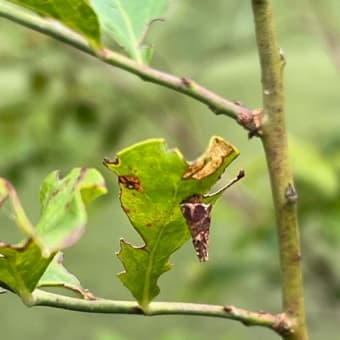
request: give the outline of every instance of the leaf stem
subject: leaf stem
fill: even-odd
[[[256,127],[254,119],[253,111],[237,101],[230,101],[205,88],[194,81],[186,77],[178,77],[142,64],[109,49],[105,48],[97,50],[90,46],[86,40],[81,36],[55,21],[38,16],[17,6],[0,1],[0,16],[47,35],[59,40],[101,60],[106,63],[129,72],[138,76],[145,81],[151,82],[169,88],[193,98],[202,103],[207,105],[214,113],[226,115],[235,120],[247,130],[253,132]]]
[[[232,306],[215,305],[174,302],[153,302],[149,304],[147,308],[141,308],[136,302],[102,299],[88,300],[60,295],[51,293],[37,289],[32,294],[31,298],[27,304],[32,307],[35,306],[45,306],[75,311],[94,313],[121,314],[133,314],[149,316],[166,315],[193,315],[200,316],[217,317],[239,321],[247,326],[261,326],[271,329],[280,334],[286,334],[291,332],[291,325],[289,319],[283,314],[279,314],[275,315],[264,312],[254,312]]]
[[[299,229],[297,215],[297,193],[294,187],[292,172],[289,161],[287,135],[285,123],[284,104],[283,72],[284,60],[278,48],[273,19],[272,5],[270,0],[252,0],[252,4],[255,22],[255,29],[262,74],[264,121],[261,127],[262,135],[261,137],[266,156],[267,164],[270,175],[272,191],[276,216],[280,253],[283,309],[286,314],[290,316],[294,324],[294,332],[284,338],[288,340],[308,340],[308,335],[305,317],[301,256],[299,236]]]

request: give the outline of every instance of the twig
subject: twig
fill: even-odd
[[[116,67],[120,68],[138,76],[144,80],[169,88],[193,98],[207,105],[214,113],[228,116],[235,120],[253,135],[256,134],[257,126],[252,110],[248,108],[239,102],[230,101],[203,87],[194,81],[186,77],[178,77],[155,69],[149,66],[138,63],[133,60],[111,50],[104,48],[97,50],[90,46],[84,38],[53,20],[48,19],[38,16],[20,8],[0,1],[0,16],[57,39],[101,60],[106,63]]]
[[[60,295],[36,289],[32,294],[31,299],[25,302],[29,306],[45,306],[75,311],[94,313],[121,314],[133,314],[149,316],[166,315],[189,315],[217,317],[239,321],[247,326],[260,326],[269,328],[280,334],[290,334],[292,327],[289,319],[283,314],[279,314],[275,315],[264,312],[253,312],[232,306],[212,305],[204,304],[165,302],[151,302],[146,309],[142,309],[136,302],[130,301],[119,301],[104,299],[88,300]]]
[[[308,333],[305,318],[300,246],[297,213],[297,193],[294,186],[292,172],[289,162],[287,136],[285,124],[284,105],[283,72],[284,61],[278,47],[274,27],[271,0],[252,0],[257,42],[262,74],[263,98],[263,106],[265,118],[262,128],[262,141],[266,155],[268,169],[270,174],[272,191],[277,222],[277,228],[279,241],[283,306],[284,312],[294,320],[294,332],[284,339],[291,340],[308,340]]]

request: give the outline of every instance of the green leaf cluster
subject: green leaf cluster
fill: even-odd
[[[78,280],[63,267],[61,250],[74,244],[79,238],[84,230],[87,219],[85,205],[92,200],[106,192],[104,180],[98,171],[94,169],[76,168],[62,179],[56,170],[47,177],[42,184],[40,193],[41,215],[40,219],[35,228],[29,221],[22,207],[19,199],[12,185],[4,179],[0,178],[0,206],[8,199],[18,228],[27,236],[22,242],[13,245],[0,241],[0,286],[16,293],[26,302],[28,302],[32,291],[39,286],[62,286],[72,289],[86,297],[87,293],[82,289]]]

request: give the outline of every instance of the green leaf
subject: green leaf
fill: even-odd
[[[59,252],[54,258],[40,279],[37,287],[62,287],[73,291],[80,295],[86,299],[95,299],[93,295],[86,289],[81,286],[80,282],[74,275],[67,271],[63,264],[63,253]]]
[[[25,233],[27,236],[32,237],[35,235],[35,230],[31,223],[27,217],[14,188],[9,182],[2,178],[0,178],[0,208],[2,204],[7,198],[10,201],[11,207],[15,221],[20,230]]]
[[[165,10],[166,0],[91,0],[92,6],[97,13],[103,31],[106,33],[122,47],[124,48],[131,58],[141,63],[147,63],[150,59],[152,52],[150,47],[145,48],[144,43],[145,38],[152,22],[159,18]]]
[[[58,172],[54,172],[47,177],[42,185],[40,194],[41,208],[41,217],[35,229],[31,224],[26,216],[15,191],[9,182],[0,178],[0,205],[8,198],[10,202],[13,214],[18,226],[27,236],[26,240],[14,246],[0,241],[0,286],[12,291],[21,296],[24,300],[29,299],[30,294],[36,287],[43,274],[57,252],[75,243],[79,238],[84,228],[87,218],[84,204],[106,192],[103,178],[96,169],[75,168],[65,177],[60,180]],[[64,280],[65,286],[72,287],[85,296],[86,292],[79,287],[74,280],[61,269],[60,258],[58,257],[48,270],[47,276],[42,282],[42,286],[52,282],[52,278],[59,279],[59,284]]]
[[[89,0],[59,0],[55,1],[51,0],[7,0],[10,2],[20,5],[33,11],[43,16],[49,17],[58,20],[66,26],[79,33],[85,37],[91,44],[97,47],[100,46],[100,29],[98,19],[95,13],[89,4]]]
[[[12,291],[20,296],[24,299],[28,298],[31,292],[33,291],[42,275],[53,257],[53,256],[46,257],[42,256],[41,249],[31,238],[22,245],[11,245],[1,242],[0,243],[0,285]]]
[[[85,224],[87,220],[86,211],[84,203],[87,203],[98,196],[106,193],[104,180],[100,173],[94,169],[76,168],[71,171],[70,174],[61,179],[57,171],[50,174],[42,184],[40,196],[41,208],[41,217],[36,227],[37,239],[46,255],[56,252],[75,243],[84,231]]]
[[[217,181],[226,168],[239,154],[238,150],[220,137],[212,137],[208,150],[194,163],[188,164],[177,149],[168,150],[163,139],[152,139],[134,145],[118,153],[117,157],[114,161],[104,160],[104,164],[118,176],[121,192],[120,198],[122,207],[136,230],[142,238],[145,244],[136,247],[123,240],[121,242],[121,247],[118,257],[122,261],[125,271],[119,274],[121,281],[131,292],[141,306],[145,307],[159,292],[157,281],[160,275],[170,269],[169,256],[190,238],[189,229],[180,207],[181,203],[193,196],[206,194]]]

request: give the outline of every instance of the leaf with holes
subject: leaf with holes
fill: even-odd
[[[162,15],[165,9],[166,1],[162,0],[92,0],[91,3],[97,14],[103,31],[117,43],[124,48],[131,58],[141,63],[148,63],[152,53],[152,48],[144,44],[145,38],[150,27],[150,25]]]
[[[85,37],[91,44],[97,47],[100,45],[100,26],[96,14],[89,4],[89,0],[60,0],[56,1],[50,0],[7,0],[10,2],[20,5],[48,18],[52,18],[57,20],[66,26]]]
[[[190,234],[187,222],[181,211],[181,205],[192,197],[203,197],[218,180],[226,168],[239,154],[236,148],[219,137],[213,137],[207,150],[198,160],[191,164],[184,160],[178,149],[168,150],[163,139],[152,139],[134,145],[121,151],[113,161],[105,159],[104,164],[118,176],[121,191],[120,198],[122,207],[144,242],[141,246],[134,246],[122,239],[118,256],[126,270],[118,275],[124,285],[128,288],[141,306],[145,307],[159,292],[157,281],[160,275],[170,269],[169,257],[190,238]]]
[[[29,298],[30,294],[37,286],[39,281],[54,257],[59,251],[75,243],[83,232],[87,218],[85,204],[106,192],[103,178],[96,169],[77,168],[72,170],[68,175],[61,179],[58,172],[54,172],[47,177],[42,184],[40,193],[41,217],[36,227],[32,226],[25,213],[14,189],[8,181],[0,178],[0,206],[8,199],[17,225],[27,238],[18,244],[13,245],[0,241],[0,286],[17,294],[25,300]],[[49,281],[53,276],[59,278],[59,283],[62,282],[62,274],[65,281],[65,286],[71,285],[71,278],[61,271],[61,265],[57,266],[52,263],[48,271]],[[45,286],[47,281],[45,276]]]

